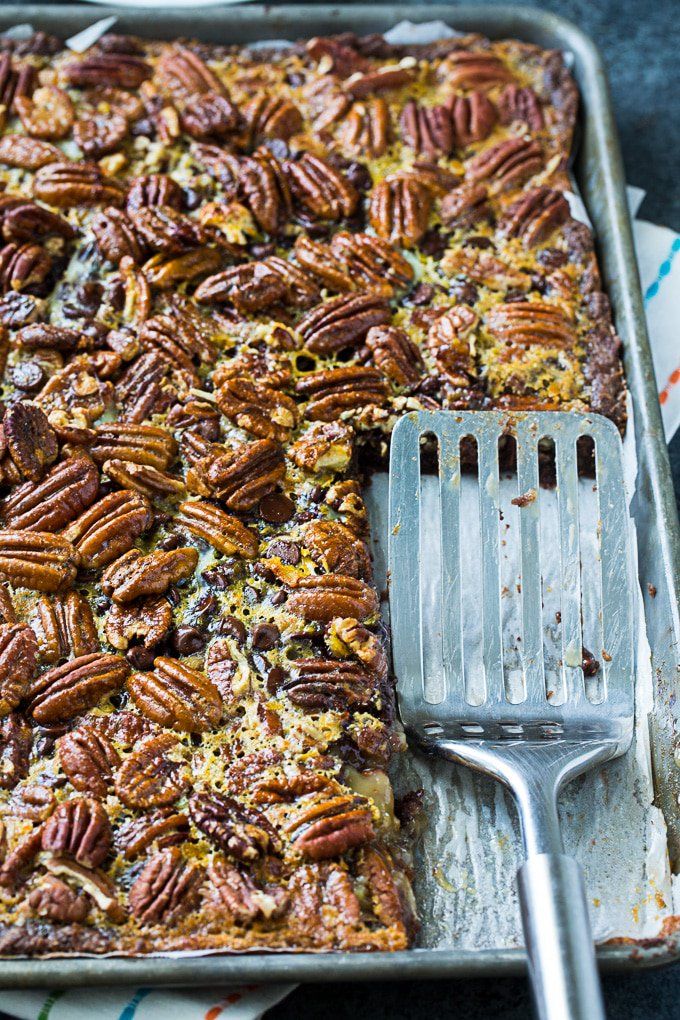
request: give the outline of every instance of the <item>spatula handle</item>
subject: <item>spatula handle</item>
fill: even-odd
[[[538,1017],[542,1020],[604,1020],[605,1016],[598,975],[581,870],[577,862],[566,854],[540,853],[529,857],[518,871],[518,888],[526,946],[529,958],[530,976]]]

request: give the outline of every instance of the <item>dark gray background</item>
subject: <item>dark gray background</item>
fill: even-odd
[[[627,4],[617,0],[546,0],[531,5],[552,10],[575,22],[595,39],[603,54],[609,72],[628,181],[648,191],[640,216],[680,231],[680,90],[678,83],[677,21],[680,8],[676,0],[640,0]],[[282,1003],[266,1013],[267,1020],[407,1020],[488,1020],[525,1020],[532,1015],[526,980],[489,978],[481,981],[344,984],[300,987]],[[608,1016],[628,1020],[668,1020],[680,1017],[680,967],[668,969],[614,975],[603,978]],[[680,431],[671,446],[676,496],[680,508]],[[451,19],[455,24],[455,2]]]

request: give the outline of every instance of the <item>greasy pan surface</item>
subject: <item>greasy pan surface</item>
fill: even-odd
[[[578,177],[602,246],[601,259],[616,313],[616,322],[627,348],[627,379],[635,401],[641,483],[636,512],[641,537],[641,577],[657,586],[657,598],[648,605],[648,627],[659,679],[658,698],[653,724],[659,800],[668,820],[672,855],[677,842],[677,821],[669,811],[676,797],[668,776],[672,722],[665,699],[673,679],[672,645],[677,623],[671,615],[676,603],[668,581],[676,575],[677,547],[670,485],[640,304],[639,292],[623,198],[620,166],[602,71],[595,51],[581,33],[555,18],[503,9],[465,11],[456,9],[455,26],[495,36],[515,36],[542,45],[569,49],[576,55],[576,74],[585,100],[584,137]],[[3,963],[0,978],[6,984],[75,984],[134,980],[158,983],[177,983],[250,978],[304,980],[344,977],[371,978],[384,971],[420,977],[508,970],[523,966],[523,954],[518,951],[471,953],[423,950],[409,953],[358,957],[268,957],[265,968],[260,957],[174,961],[55,961]],[[385,9],[353,8],[348,12],[281,8],[269,15],[256,8],[212,14],[202,33],[200,17],[172,17],[164,32],[169,36],[188,34],[216,38],[215,27],[224,18],[225,38],[231,41],[325,33],[351,28],[358,32],[378,31],[404,16],[417,20],[451,16],[449,8]],[[4,25],[30,19],[36,27],[66,36],[93,20],[91,9],[63,8],[57,12],[25,7],[3,11]],[[155,27],[141,14],[119,19],[118,30],[153,35]],[[645,962],[660,962],[674,954],[669,944],[635,949],[633,957]],[[615,967],[631,959],[631,946],[602,949],[602,958]]]

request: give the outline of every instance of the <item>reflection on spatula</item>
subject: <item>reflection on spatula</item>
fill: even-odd
[[[594,1020],[604,1017],[580,865],[564,854],[556,800],[562,786],[585,770],[624,753],[631,742],[634,719],[634,585],[620,438],[614,425],[602,416],[552,412],[511,414],[496,412],[419,412],[406,415],[397,423],[391,439],[389,566],[393,662],[401,717],[409,738],[428,751],[469,766],[503,782],[514,794],[520,817],[526,860],[518,872],[518,890],[535,1000],[540,1018]],[[499,453],[515,440],[519,536],[503,537],[520,543],[521,630],[514,652],[521,667],[511,686],[504,659],[501,515]],[[478,479],[481,597],[467,590],[461,567],[461,543],[470,539],[460,531],[461,460],[470,461],[475,449]],[[557,489],[552,496],[558,514],[560,577],[542,577],[540,543],[542,506],[539,463],[553,446]],[[591,519],[598,556],[581,563],[582,530],[577,453],[586,444],[594,456],[596,483],[587,487],[598,506]],[[545,684],[543,598],[549,587],[560,594],[561,653],[557,665],[560,682]],[[438,511],[434,519],[423,511],[424,476],[420,461],[424,446],[437,451]],[[480,675],[468,676],[463,628],[466,613],[482,617]],[[583,625],[599,637],[602,660],[596,683],[589,682],[583,672]],[[592,620],[583,619],[582,583],[595,572],[600,605]],[[438,529],[438,565],[421,555],[431,529]],[[439,660],[436,682],[431,682],[433,660]]]

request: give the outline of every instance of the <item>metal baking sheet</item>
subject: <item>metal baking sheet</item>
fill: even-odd
[[[493,38],[516,37],[542,46],[570,50],[574,59],[574,73],[582,92],[581,143],[574,171],[598,239],[600,264],[614,310],[617,328],[624,341],[626,372],[634,408],[638,477],[633,509],[637,529],[639,571],[654,673],[653,703],[649,715],[649,736],[654,769],[655,802],[665,818],[669,854],[674,872],[680,868],[680,768],[675,757],[679,708],[676,699],[679,663],[680,627],[677,586],[680,573],[680,542],[668,460],[658,405],[625,197],[623,172],[607,85],[601,58],[591,41],[572,24],[545,12],[512,7],[362,6],[345,7],[260,7],[164,12],[162,31],[149,13],[105,9],[100,13],[118,15],[117,31],[149,36],[190,36],[225,42],[250,42],[265,38],[293,38],[351,30],[362,33],[383,31],[401,19],[419,22],[441,19],[464,31],[478,31]],[[444,933],[429,932],[426,925],[422,942],[439,946],[391,954],[260,954],[182,958],[13,960],[0,961],[0,987],[99,985],[126,983],[180,985],[238,981],[325,981],[465,976],[517,972],[527,966],[524,950],[516,948],[456,949]],[[0,30],[23,21],[66,38],[91,23],[93,10],[86,6],[25,5],[0,9]],[[642,942],[600,946],[597,953],[604,968],[613,969],[636,965],[656,965],[680,958],[680,933]]]

